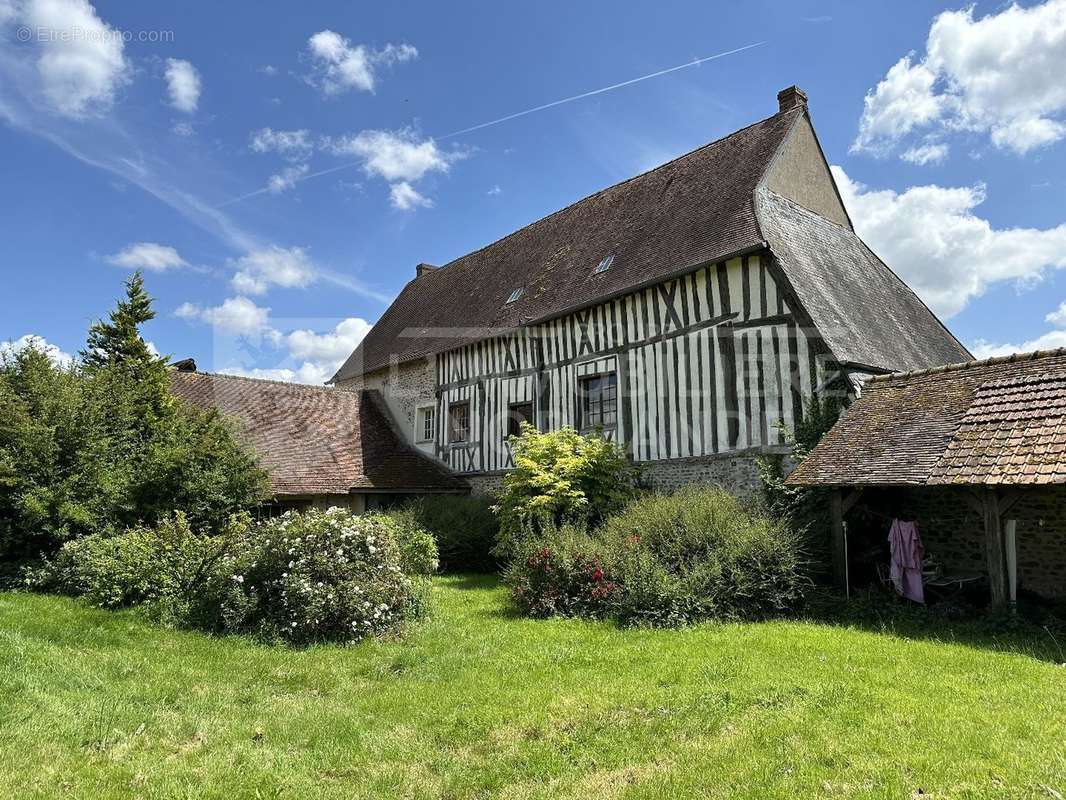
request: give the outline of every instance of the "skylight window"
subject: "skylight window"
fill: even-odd
[[[505,304],[510,304],[516,302],[524,293],[524,287],[519,287],[513,291],[507,300]]]
[[[594,270],[593,274],[599,274],[607,271],[611,266],[614,259],[614,255],[608,255],[601,260]]]

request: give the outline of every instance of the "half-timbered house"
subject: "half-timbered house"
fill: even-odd
[[[633,178],[598,192],[443,267],[423,265],[332,380],[340,389],[379,389],[410,441],[482,489],[492,487],[512,463],[507,438],[523,420],[543,429],[599,430],[618,441],[653,483],[666,487],[706,479],[744,492],[755,485],[754,454],[784,451],[788,433],[802,417],[806,400],[832,383],[854,392],[865,376],[969,360],[970,354],[915,295],[856,235],[814,131],[803,92],[794,86],[779,93],[779,113]]]

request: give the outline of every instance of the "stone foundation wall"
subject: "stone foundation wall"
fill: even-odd
[[[657,491],[670,492],[691,484],[717,485],[743,499],[751,500],[758,498],[761,487],[756,463],[757,453],[747,453],[647,462],[640,463],[644,481]]]
[[[926,552],[941,561],[949,572],[987,572],[983,519],[967,503],[966,490],[947,487],[922,487],[879,497],[881,511],[917,520]],[[1066,487],[1034,487],[1021,489],[1022,497],[1004,517],[1016,520],[1016,544],[1019,589],[1031,591],[1047,597],[1066,597]]]
[[[490,473],[492,474],[472,475],[464,475],[463,477],[467,480],[471,487],[471,495],[487,495],[492,496],[498,493],[503,484],[504,473]]]
[[[640,463],[643,482],[650,488],[660,492],[672,492],[689,485],[717,485],[744,499],[756,499],[761,489],[756,463],[757,453],[749,453],[667,460]],[[488,473],[479,475],[465,475],[472,488],[472,494],[496,494],[501,487],[505,473]]]

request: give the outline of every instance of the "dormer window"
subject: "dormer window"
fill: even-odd
[[[524,292],[524,287],[519,287],[513,291],[507,300],[505,304],[510,304],[515,302],[523,296]]]
[[[593,274],[599,274],[607,271],[612,265],[614,258],[613,254],[604,257],[594,269]]]

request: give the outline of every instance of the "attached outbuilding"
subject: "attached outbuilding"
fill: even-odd
[[[917,521],[927,554],[935,560],[944,576],[965,580],[974,575],[987,580],[993,604],[1013,601],[1021,589],[1047,597],[1066,597],[1066,348],[965,363],[867,379],[859,398],[787,480],[791,486],[830,488],[834,570],[840,582],[863,573],[884,543],[891,518]]]
[[[280,509],[341,506],[358,513],[386,506],[410,497],[429,494],[468,494],[469,485],[435,460],[412,447],[398,429],[379,393],[372,390],[352,391],[198,372],[190,361],[171,372],[171,390],[178,398],[204,409],[214,408],[233,419],[269,474],[273,506]]]

